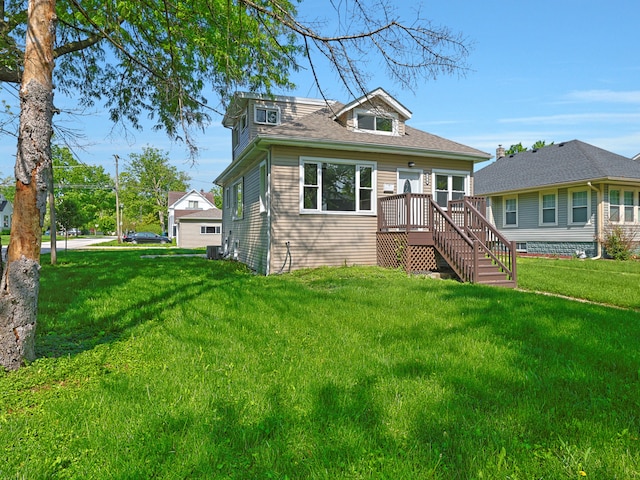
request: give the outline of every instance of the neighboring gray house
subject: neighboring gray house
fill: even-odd
[[[186,192],[169,191],[168,196],[168,222],[169,228],[168,237],[176,239],[176,244],[181,247],[189,248],[221,245],[222,211],[214,205],[214,198],[212,192],[193,190]]]
[[[473,194],[473,170],[476,163],[487,161],[492,155],[411,127],[409,123],[412,113],[385,91],[379,88],[347,104],[316,99],[238,93],[232,101],[223,120],[223,125],[231,129],[233,159],[215,181],[223,190],[223,243],[224,255],[241,261],[257,272],[267,274],[292,269],[326,266],[379,264],[380,222],[391,220],[379,211],[379,201],[393,198],[403,203],[405,195],[412,195],[426,205],[429,197],[435,199],[441,208],[447,209],[447,203]],[[414,200],[414,213],[407,214],[414,223],[427,221],[429,209],[419,210]],[[402,253],[397,246],[392,260]],[[403,216],[407,210],[403,209],[397,214]]]
[[[11,224],[12,219],[13,209],[12,203],[8,200],[0,193],[0,230],[5,231],[10,230]]]
[[[633,233],[640,228],[640,162],[602,149],[578,140],[572,140],[529,151],[501,157],[502,148],[497,150],[497,160],[475,173],[475,194],[487,197],[487,216],[506,238],[516,242],[518,251],[523,253],[567,256],[582,255],[597,257],[603,254],[600,241],[609,227],[619,225]]]

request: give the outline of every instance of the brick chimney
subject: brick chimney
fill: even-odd
[[[500,144],[496,150],[496,160],[501,158],[505,157],[505,151],[504,147]]]

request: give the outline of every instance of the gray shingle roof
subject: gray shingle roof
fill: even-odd
[[[640,181],[640,162],[625,157],[577,140],[546,146],[536,151],[528,151],[501,158],[480,170],[474,173],[474,194],[481,195],[532,189],[551,186],[609,179],[613,180],[624,179]]]
[[[350,130],[333,119],[336,112],[343,108],[342,104],[336,102],[330,107],[323,108],[290,122],[284,122],[278,126],[265,127],[259,132],[260,137],[275,140],[279,138],[347,144],[373,147],[378,146],[423,150],[433,152],[443,152],[478,157],[478,162],[490,158],[490,154],[476,149],[405,125],[405,135],[386,135]]]

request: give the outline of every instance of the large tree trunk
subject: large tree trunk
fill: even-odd
[[[39,286],[40,252],[42,229],[46,207],[47,185],[51,169],[51,153],[50,142],[52,134],[53,94],[52,88],[53,52],[55,33],[55,0],[29,0],[28,15],[28,26],[26,38],[24,68],[20,93],[21,108],[17,155],[15,168],[16,190],[11,236],[7,256],[7,263],[0,282],[0,362],[5,369],[14,370],[20,367],[24,360],[32,360],[35,356],[34,344]]]

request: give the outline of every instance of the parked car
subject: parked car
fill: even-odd
[[[160,235],[150,232],[140,232],[136,233],[126,234],[122,237],[124,242],[129,242],[134,244],[143,243],[156,243],[165,244],[170,242],[169,238],[165,236]]]

